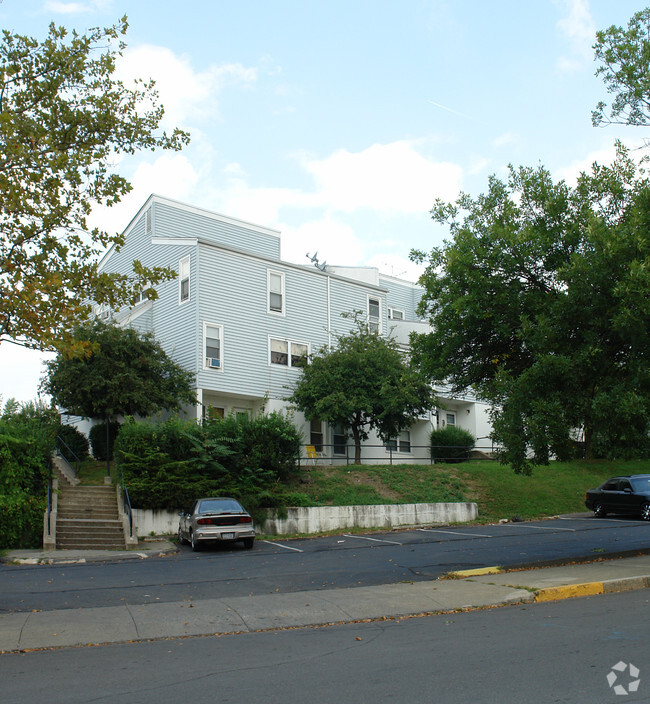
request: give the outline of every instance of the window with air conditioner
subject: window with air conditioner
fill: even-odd
[[[205,323],[204,328],[204,367],[208,369],[223,369],[222,353],[223,327],[219,325]]]

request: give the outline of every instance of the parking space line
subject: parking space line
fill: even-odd
[[[634,520],[603,518],[590,517],[586,518],[566,518],[560,517],[557,519],[562,520],[585,521],[593,522],[594,521],[609,523],[613,523],[615,522],[629,524],[644,524],[649,523],[640,519]]]
[[[290,550],[300,552],[304,552],[303,550],[278,543],[271,541],[267,540],[263,540],[262,542],[280,547]]]
[[[443,533],[473,537],[485,537],[492,538],[493,536],[485,534],[473,533],[466,533],[453,531],[449,531],[437,529],[426,529],[418,528],[417,530],[422,532]]]
[[[372,538],[363,536],[347,534],[342,534],[348,538],[356,538],[376,542],[381,542],[388,543],[396,545],[402,545],[402,543],[388,540]]]
[[[551,526],[541,526],[531,525],[527,523],[521,523],[513,523],[499,524],[500,526],[507,527],[517,527],[530,528],[544,530],[567,531],[572,532],[576,532],[576,529],[555,527]]]

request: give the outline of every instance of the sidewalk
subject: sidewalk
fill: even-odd
[[[229,598],[122,606],[4,614],[0,616],[0,652],[95,644],[115,643],[151,639],[237,633],[305,626],[332,624],[521,603],[535,602],[650,587],[650,554],[582,564],[498,573],[498,568],[471,571],[434,581]]]

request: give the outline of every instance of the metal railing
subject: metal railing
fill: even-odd
[[[47,504],[47,535],[50,536],[51,534],[51,519],[53,500],[53,479],[52,464],[50,460],[49,467],[48,487]]]
[[[417,445],[398,441],[397,443],[379,444],[362,443],[361,448],[361,461],[382,461],[386,464],[417,464],[460,461],[467,462],[496,460],[496,448],[494,444],[475,444],[471,446],[445,446]],[[301,445],[302,452],[298,460],[298,465],[323,464],[355,464],[355,446],[351,444],[318,443]],[[476,440],[489,440],[489,438],[479,438]]]
[[[124,480],[123,471],[121,474],[121,485],[122,495],[123,511],[127,514],[129,522],[129,536],[133,538],[133,517],[132,508],[129,495],[127,486]]]
[[[81,464],[81,460],[65,441],[62,437],[57,435],[56,440],[56,449],[59,455],[64,459],[65,459],[72,469],[75,477],[78,477]]]

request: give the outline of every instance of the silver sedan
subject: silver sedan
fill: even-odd
[[[227,542],[242,541],[245,548],[250,549],[254,546],[255,531],[252,517],[235,499],[228,497],[198,498],[190,508],[179,513],[179,519],[178,537],[181,544],[189,543],[194,551],[198,551],[201,545],[208,542]]]

